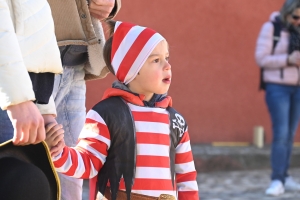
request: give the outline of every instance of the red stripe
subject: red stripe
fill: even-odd
[[[88,156],[81,156],[82,158],[85,169],[85,170],[82,176],[80,177],[83,178],[89,178],[91,166],[90,159]],[[85,149],[81,149],[79,146],[78,148],[75,148],[82,154],[83,154],[87,151]]]
[[[90,161],[91,161],[93,166],[94,166],[97,171],[99,171],[102,166],[102,164],[98,157],[97,157],[89,152],[85,149],[81,147],[76,147],[76,148],[80,153],[84,163],[85,167],[85,171],[81,178],[85,178],[88,179],[90,175],[91,167]]]
[[[196,177],[197,175],[196,171],[192,172],[191,172],[183,174],[176,174],[176,182],[180,183],[183,182],[192,181],[196,181]]]
[[[158,144],[165,145],[169,146],[170,142],[170,136],[165,134],[157,133],[152,133],[140,132],[136,132],[136,138],[137,144]]]
[[[181,139],[179,144],[181,144],[189,141],[190,139],[188,132],[184,132],[182,139]]]
[[[168,114],[165,114],[153,112],[140,112],[132,111],[133,117],[135,121],[140,121],[153,122],[157,122],[162,123],[169,124],[169,118]]]
[[[191,151],[183,153],[177,153],[175,157],[175,164],[181,164],[193,161],[193,156]]]
[[[128,72],[132,66],[132,65],[138,56],[145,45],[148,41],[155,33],[153,30],[146,28],[139,34],[139,35],[134,42],[130,48],[120,64],[118,71],[116,75],[118,79],[119,80],[123,82]]]
[[[110,139],[110,134],[107,126],[103,124],[99,123],[98,122],[99,133],[100,135],[108,139],[109,141]]]
[[[170,166],[170,161],[169,157],[157,156],[147,156],[137,155],[136,166],[141,167],[154,167],[169,168]]]
[[[56,161],[54,161],[54,166],[57,168],[59,168],[63,166],[67,160],[68,159],[69,147],[65,146],[63,150],[63,151],[62,155],[60,159]]]
[[[95,120],[90,118],[86,118],[85,123],[97,123],[99,122]]]
[[[100,123],[103,124],[95,119],[91,118],[91,116],[87,117],[85,121],[85,123]],[[99,115],[100,118],[103,118]],[[103,121],[105,121],[103,120]],[[104,122],[105,123],[105,122]],[[104,124],[105,125],[105,124]]]
[[[99,152],[104,155],[107,156],[107,152],[108,146],[107,147],[106,143],[100,141],[95,139],[87,139],[89,140],[84,140],[85,145],[88,145],[94,149],[98,152]],[[81,142],[83,141],[82,139]]]
[[[172,182],[171,180],[161,179],[142,179],[136,178],[134,181],[134,186],[133,184],[132,190],[173,190]],[[120,189],[125,189],[124,181],[122,179],[120,182]]]
[[[84,132],[85,130],[95,132],[93,133],[97,133],[102,136],[108,139],[109,140],[110,140],[110,136],[108,128],[106,125],[89,118],[87,118],[83,129],[82,131]],[[95,127],[93,126],[97,126],[97,128]]]
[[[178,194],[178,199],[183,200],[200,200],[200,198],[198,192],[199,191],[179,191]]]
[[[132,27],[136,25],[134,25],[129,23],[121,23],[114,34],[112,44],[111,56],[111,60],[113,60],[113,58],[116,52],[124,38]]]
[[[72,176],[74,175],[76,170],[78,166],[78,160],[76,152],[74,149],[70,149],[70,153],[72,162],[72,164],[70,168],[66,173],[67,175]]]
[[[90,178],[89,185],[90,190],[89,195],[89,199],[91,200],[95,200],[96,198],[96,194],[98,190],[96,189],[98,189],[97,186],[97,179],[98,177],[97,176],[95,177],[91,179]]]

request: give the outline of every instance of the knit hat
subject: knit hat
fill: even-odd
[[[160,41],[165,40],[164,37],[155,31],[149,28],[136,25],[130,23],[117,21],[115,25],[113,39],[112,43],[111,58],[113,68],[116,76],[119,81],[125,84],[127,84],[133,80],[153,50]]]
[[[3,184],[8,184],[8,188],[15,189],[14,191],[0,191],[1,194],[9,192],[13,192],[17,194],[12,196],[21,196],[23,191],[26,195],[19,199],[28,199],[28,196],[31,196],[35,194],[27,194],[25,193],[27,192],[22,190],[28,188],[27,193],[36,188],[42,188],[45,186],[45,191],[35,191],[36,194],[43,193],[48,194],[46,199],[53,200],[60,200],[60,184],[59,179],[52,162],[50,153],[47,145],[44,141],[40,143],[34,145],[16,146],[12,143],[12,140],[10,140],[1,144],[0,145],[1,176],[0,179]],[[32,171],[27,171],[23,166],[33,166],[37,169],[35,173],[32,173]],[[17,185],[24,184],[20,191],[13,186],[19,184]],[[43,177],[43,180],[39,179],[37,186],[33,180],[39,177]],[[26,182],[20,180],[25,177],[29,177]],[[15,178],[14,179],[11,175],[6,177],[5,174],[13,174]],[[4,199],[14,199],[10,194],[10,198],[6,197]],[[17,167],[20,165],[21,169]]]

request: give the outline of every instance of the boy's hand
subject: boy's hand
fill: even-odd
[[[59,141],[57,145],[51,148],[50,152],[52,157],[54,157],[60,154],[65,146],[65,144],[64,139],[63,139]]]
[[[47,124],[45,130],[46,128],[46,137],[45,141],[47,144],[49,148],[51,153],[53,153],[53,152],[52,148],[58,145],[59,142],[63,140],[64,136],[64,131],[61,124],[51,123],[49,124]],[[60,146],[59,147],[60,149]]]

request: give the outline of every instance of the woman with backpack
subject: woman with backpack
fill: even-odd
[[[262,81],[266,94],[266,102],[270,115],[272,123],[272,130],[273,134],[271,154],[271,164],[272,168],[271,183],[266,192],[267,195],[277,196],[284,193],[285,190],[300,190],[300,184],[295,182],[288,173],[289,166],[294,138],[300,117],[300,0],[286,0],[279,12],[275,12],[271,14],[270,20],[263,25],[257,40],[255,55],[256,61],[261,68],[262,74]]]

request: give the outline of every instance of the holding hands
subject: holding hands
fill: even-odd
[[[51,124],[46,125],[46,137],[45,141],[47,144],[50,150],[51,156],[54,157],[60,154],[62,151],[65,145],[64,138],[64,132],[63,128],[61,124],[53,123],[49,123]]]

